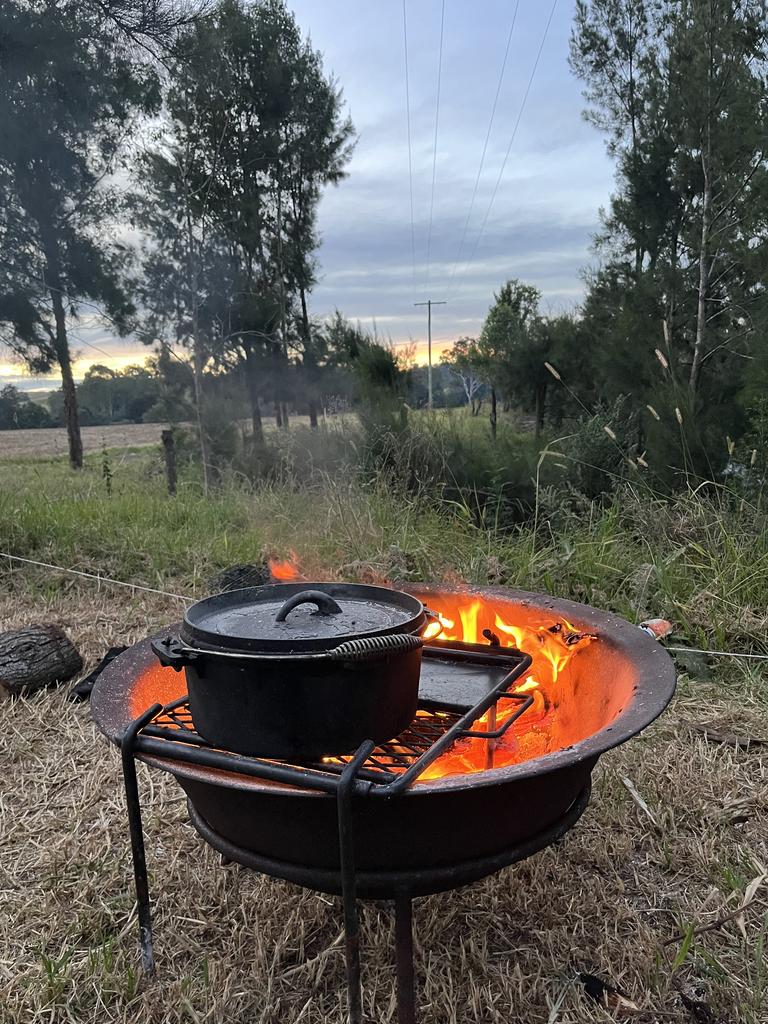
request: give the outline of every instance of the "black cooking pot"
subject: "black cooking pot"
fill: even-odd
[[[208,741],[235,752],[271,758],[305,760],[354,751],[365,738],[381,743],[399,734],[413,720],[417,704],[423,629],[432,618],[419,599],[398,591],[364,585],[329,583],[276,584],[220,594],[195,604],[186,612],[179,636],[153,642],[152,648],[163,665],[185,670],[192,718],[197,732]]]

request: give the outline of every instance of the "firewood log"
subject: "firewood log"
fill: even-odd
[[[0,633],[0,690],[15,696],[30,693],[52,684],[70,679],[82,670],[83,662],[79,653],[62,629],[52,624],[33,624],[20,629]]]

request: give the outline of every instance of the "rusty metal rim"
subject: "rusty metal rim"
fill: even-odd
[[[580,629],[597,633],[602,643],[609,644],[636,666],[638,675],[632,700],[611,724],[573,745],[520,764],[422,782],[400,798],[412,799],[438,792],[462,791],[505,784],[552,772],[598,756],[624,742],[651,724],[667,707],[675,691],[676,671],[671,657],[658,642],[636,626],[611,613],[569,600],[508,588],[453,588],[424,585],[411,586],[416,595],[465,593],[486,599],[494,597],[566,618]],[[92,697],[92,710],[98,726],[116,743],[120,740],[108,705],[116,703],[118,685],[113,676],[119,677],[121,659],[139,656],[141,647],[151,659],[150,637],[116,659],[96,682]],[[147,757],[146,762],[163,769],[178,777],[213,783],[215,775],[207,770]],[[226,785],[233,788],[275,792],[275,785],[241,777],[227,777]],[[325,794],[281,786],[281,795],[305,798],[330,799]]]

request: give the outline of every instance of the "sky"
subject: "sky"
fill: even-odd
[[[319,212],[318,280],[311,297],[311,313],[322,318],[336,309],[398,345],[416,343],[419,362],[426,358],[427,308],[413,304],[430,298],[447,304],[433,308],[433,341],[436,354],[459,336],[477,334],[496,290],[507,279],[515,276],[541,289],[543,312],[553,314],[574,308],[583,296],[582,269],[591,262],[590,242],[611,189],[613,170],[600,135],[582,119],[582,93],[566,62],[574,3],[540,0],[444,0],[442,62],[439,58],[443,0],[406,0],[409,100],[407,105],[402,0],[288,0],[302,30],[324,55],[325,68],[337,79],[359,136],[346,179],[323,195]],[[72,332],[78,378],[93,361],[119,367],[145,359],[148,350],[128,339],[115,339],[90,315]],[[0,384],[11,381],[26,389],[57,386],[57,379],[32,379],[0,352]],[[410,113],[410,172],[408,109]]]

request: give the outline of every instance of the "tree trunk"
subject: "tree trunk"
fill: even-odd
[[[285,402],[281,402],[281,424],[282,428],[287,430],[289,427],[289,419],[288,404]]]
[[[495,440],[497,435],[497,398],[495,388],[491,387],[490,392],[491,404],[491,408],[489,420],[491,429],[492,438]]]
[[[65,424],[67,430],[70,466],[75,469],[81,469],[83,465],[83,450],[78,411],[76,389],[72,373],[70,352],[68,342],[58,247],[53,230],[40,224],[46,260],[46,278],[51,299],[55,322],[55,349],[58,363],[61,371]]]
[[[252,431],[252,439],[255,444],[263,441],[263,429],[258,390],[258,369],[256,356],[251,342],[244,344],[246,360],[246,379],[251,411]]]
[[[535,439],[538,440],[544,425],[544,419],[546,395],[546,383],[542,383],[536,390],[535,399]]]
[[[205,424],[203,414],[203,388],[202,357],[197,327],[197,314],[193,311],[193,375],[196,416],[199,435],[200,452],[203,472],[203,482],[204,492],[207,496],[209,489],[209,469],[210,465]],[[193,303],[196,309],[196,303],[193,299]]]
[[[0,688],[15,696],[36,691],[51,684],[68,680],[81,671],[83,664],[80,654],[63,631],[58,626],[47,624],[29,625],[21,629],[0,633]]]
[[[318,426],[318,405],[315,393],[316,375],[317,368],[313,351],[311,349],[311,336],[306,297],[306,291],[302,283],[299,288],[301,307],[301,320],[304,343],[304,353],[303,360],[307,385],[309,390],[308,403],[308,411],[311,429],[316,430]]]
[[[706,339],[706,328],[707,310],[706,305],[709,282],[709,247],[711,223],[712,189],[709,171],[708,151],[702,151],[702,166],[704,182],[701,235],[699,261],[699,274],[696,335],[689,382],[690,390],[695,394],[698,389]]]
[[[275,413],[276,427],[280,429],[283,425],[282,414],[282,406],[279,401],[275,401]]]

